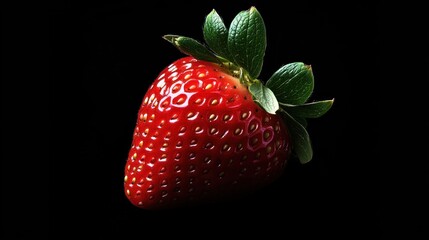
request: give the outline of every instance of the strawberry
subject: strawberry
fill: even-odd
[[[306,103],[313,89],[313,75],[310,66],[299,62],[288,64],[282,67],[264,84],[257,78],[261,71],[266,45],[265,27],[261,16],[255,7],[239,13],[232,22],[229,31],[214,9],[206,18],[204,26],[204,36],[208,47],[191,38],[174,35],[167,35],[163,37],[188,56],[177,60],[162,71],[146,92],[139,110],[131,147],[125,169],[124,187],[126,195],[132,204],[145,209],[154,209],[176,207],[218,200],[240,195],[265,186],[278,178],[281,174],[293,150],[303,164],[312,159],[312,151],[309,137],[305,127],[307,118],[318,118],[330,109],[333,100]]]

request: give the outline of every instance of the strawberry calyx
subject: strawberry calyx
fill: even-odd
[[[176,35],[164,35],[163,38],[171,43],[179,50],[183,53],[191,56],[197,59],[210,62],[217,63],[231,75],[243,81],[240,82],[246,86],[250,85],[253,80],[251,80],[247,73],[245,73],[246,70],[235,63],[230,61],[223,57],[215,53],[210,49],[196,40],[187,37]]]
[[[235,16],[228,29],[219,15],[213,9],[206,17],[203,29],[205,44],[188,37],[176,35],[165,35],[163,38],[171,43],[183,53],[200,60],[216,63],[231,75],[239,79],[240,83],[246,86],[256,102],[266,111],[271,114],[279,114],[286,123],[292,138],[293,149],[301,163],[307,163],[312,159],[313,155],[310,138],[306,129],[307,123],[307,118],[317,118],[325,114],[332,106],[334,99],[321,101],[307,102],[314,90],[314,78],[311,66],[300,62],[296,62],[284,65],[278,70],[264,83],[258,79],[262,69],[266,46],[266,29],[262,17],[254,6],[248,10],[242,11]]]

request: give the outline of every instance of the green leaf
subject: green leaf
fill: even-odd
[[[285,111],[286,111],[293,116],[297,117],[298,116],[304,118],[316,118],[320,117],[326,113],[331,107],[334,101],[334,99],[330,100],[327,100],[308,103],[307,103],[300,105],[291,105],[287,104],[279,103]]]
[[[295,120],[299,123],[305,128],[307,127],[307,120],[305,118],[296,116],[293,116]]]
[[[171,43],[183,53],[189,55],[190,55],[200,60],[201,60],[220,63],[220,61],[207,47],[195,40],[191,38],[181,36],[173,35],[165,35],[163,38]]]
[[[234,62],[245,69],[249,73],[250,77],[256,79],[259,75],[262,69],[264,54],[265,56],[266,42],[266,31],[263,19],[254,6],[247,11],[240,12],[233,20],[230,27],[228,35],[228,49],[232,56]]]
[[[273,91],[277,98],[279,102],[296,105],[302,104],[306,102],[312,93],[314,86],[314,79],[312,71],[310,66],[305,64],[301,62],[294,62],[296,63],[291,63],[284,66],[274,73],[271,78],[267,81],[266,85]]]
[[[279,108],[279,104],[275,96],[271,90],[263,85],[260,81],[258,81],[249,86],[249,90],[252,95],[253,95],[255,102],[256,102],[266,111],[271,114],[276,114],[276,112]]]
[[[293,149],[297,155],[301,163],[303,164],[311,161],[313,154],[310,138],[308,133],[304,127],[290,115],[287,112],[280,108],[281,110],[282,116],[285,121],[287,125],[292,138],[292,143]]]
[[[228,30],[224,23],[222,19],[214,9],[207,16],[204,25],[203,31],[205,40],[208,45],[211,49],[213,51],[218,55],[223,58],[230,60],[232,60],[229,53],[227,41],[228,41]]]

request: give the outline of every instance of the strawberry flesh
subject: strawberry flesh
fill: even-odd
[[[125,169],[124,187],[126,195],[133,204],[141,208],[152,209],[187,205],[191,203],[212,201],[254,190],[268,184],[280,176],[291,152],[289,133],[280,117],[268,113],[255,103],[246,87],[240,81],[219,65],[195,59],[191,57],[186,57],[176,61],[160,73],[145,95],[139,111],[131,147]]]

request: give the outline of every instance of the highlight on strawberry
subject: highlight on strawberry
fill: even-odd
[[[215,10],[206,16],[203,31],[205,45],[191,38],[177,35],[167,35],[163,37],[187,56],[177,60],[164,69],[145,93],[138,114],[131,147],[125,168],[124,188],[126,196],[134,206],[146,209],[156,209],[180,207],[232,198],[255,190],[265,186],[276,180],[282,173],[293,151],[301,163],[307,163],[312,159],[313,153],[309,136],[306,130],[307,118],[318,118],[327,112],[333,104],[333,100],[307,102],[313,91],[314,81],[311,67],[301,62],[295,62],[284,65],[265,82],[258,78],[262,69],[266,46],[266,31],[263,19],[255,7],[237,14],[228,28]]]

